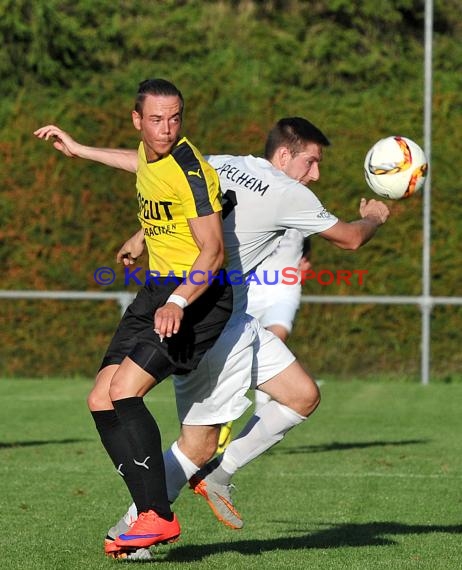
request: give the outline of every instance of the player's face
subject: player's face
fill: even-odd
[[[168,155],[179,138],[181,126],[181,115],[182,107],[180,98],[176,96],[147,95],[143,103],[143,111],[141,115],[136,111],[132,111],[132,117],[135,128],[140,131],[142,140],[144,144],[146,155],[148,161],[153,161]]]
[[[308,143],[302,151],[288,158],[283,170],[288,176],[296,180],[306,186],[311,182],[317,181],[320,176],[319,164],[322,159],[322,146],[315,143]]]

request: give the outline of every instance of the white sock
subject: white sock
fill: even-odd
[[[181,490],[189,480],[199,469],[179,448],[176,440],[169,449],[165,451],[163,456],[164,458],[168,498],[170,503],[174,502],[178,496]]]
[[[271,397],[267,394],[257,389],[257,390],[254,391],[255,403],[255,412],[258,416],[258,413],[264,405],[266,405],[271,399]]]
[[[260,409],[257,415],[253,415],[239,435],[231,442],[224,452],[220,466],[223,470],[232,475],[239,469],[260,455],[265,451],[280,441],[289,430],[306,419],[305,417],[299,414],[290,408],[272,400]]]
[[[126,524],[130,526],[137,518],[137,509],[135,503],[132,503],[129,508],[127,512],[124,516],[123,518]]]

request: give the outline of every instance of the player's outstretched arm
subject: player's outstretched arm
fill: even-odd
[[[362,197],[359,209],[361,219],[350,222],[344,222],[340,220],[329,229],[319,234],[320,235],[342,249],[356,250],[371,239],[381,225],[385,223],[389,216],[390,212],[385,203],[374,199],[368,201]]]
[[[34,135],[43,140],[52,140],[54,148],[71,158],[81,158],[95,161],[112,167],[117,168],[131,172],[136,172],[137,168],[137,151],[130,149],[115,149],[86,146],[81,144],[76,141],[66,132],[54,125],[47,125],[34,131]]]

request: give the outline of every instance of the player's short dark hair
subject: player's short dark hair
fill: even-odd
[[[290,117],[280,119],[270,131],[266,141],[264,154],[266,159],[271,160],[277,149],[283,146],[287,147],[290,151],[293,156],[301,151],[306,144],[311,142],[324,146],[329,146],[330,142],[326,136],[313,124],[307,120],[301,117]]]
[[[142,116],[143,104],[147,95],[174,96],[178,96],[181,102],[180,114],[182,114],[184,106],[184,99],[180,90],[172,83],[164,79],[155,78],[157,79],[148,79],[143,81],[139,84],[135,104],[135,110]]]

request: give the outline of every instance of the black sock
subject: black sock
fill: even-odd
[[[165,476],[165,470],[163,458],[160,433],[156,422],[144,403],[143,398],[139,397],[131,397],[118,400],[113,402],[119,420],[130,443],[132,464],[137,480],[144,485],[144,500],[135,500],[138,512],[144,512],[153,509],[159,516],[171,521],[173,517],[168,499]]]
[[[122,477],[127,486],[133,501],[137,504],[144,501],[145,493],[144,483],[140,480],[132,466],[133,465],[132,456],[133,458],[132,448],[119,420],[115,410],[104,410],[102,411],[92,411],[91,413],[103,445],[112,461],[117,471]]]

